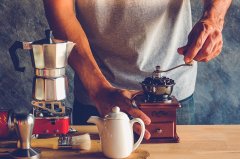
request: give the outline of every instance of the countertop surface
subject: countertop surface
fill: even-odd
[[[177,125],[177,132],[180,139],[180,143],[175,143],[145,144],[141,144],[138,149],[139,150],[149,153],[151,155],[147,158],[154,159],[216,159],[240,159],[240,125]],[[41,149],[41,159],[82,159],[82,158],[86,159],[105,158],[100,151],[94,154],[88,153],[82,153],[77,150],[59,150]],[[98,129],[94,126],[73,126],[80,132],[85,133],[96,134]],[[11,151],[11,150],[4,148],[0,148],[0,152]],[[0,154],[0,158],[4,158]]]

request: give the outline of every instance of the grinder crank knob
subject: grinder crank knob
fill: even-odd
[[[14,120],[15,130],[18,136],[19,143],[19,147],[9,155],[13,158],[20,159],[21,158],[28,159],[37,159],[40,157],[39,153],[41,153],[37,150],[32,149],[30,143],[31,143],[31,139],[34,123],[34,118],[32,114],[20,114],[16,115]]]

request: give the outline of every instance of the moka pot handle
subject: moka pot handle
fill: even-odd
[[[13,45],[9,48],[9,51],[13,64],[16,71],[23,72],[25,71],[25,67],[22,67],[20,66],[19,57],[17,53],[18,48],[19,49],[30,50],[32,49],[32,42],[25,42],[15,41]]]

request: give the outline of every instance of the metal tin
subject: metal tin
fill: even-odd
[[[42,117],[44,118],[36,117],[35,120],[35,124],[33,130],[33,134],[46,135],[57,134],[67,134],[69,130],[70,126],[70,118],[67,116],[63,116],[65,117]]]
[[[0,138],[5,138],[9,137],[14,130],[14,126],[12,120],[13,122],[13,114],[11,110],[0,110]]]

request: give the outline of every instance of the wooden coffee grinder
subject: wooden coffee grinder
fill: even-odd
[[[142,110],[145,114],[149,116],[151,120],[151,124],[145,127],[151,134],[151,139],[144,142],[155,143],[175,143],[179,142],[179,138],[177,134],[176,127],[176,110],[181,107],[179,101],[173,96],[171,96],[172,91],[175,84],[174,80],[161,75],[162,72],[167,72],[181,66],[190,66],[193,64],[183,64],[164,71],[160,69],[160,66],[156,66],[156,70],[153,72],[152,77],[148,77],[144,79],[141,83],[143,91],[135,96],[132,101],[134,106],[135,106]]]

